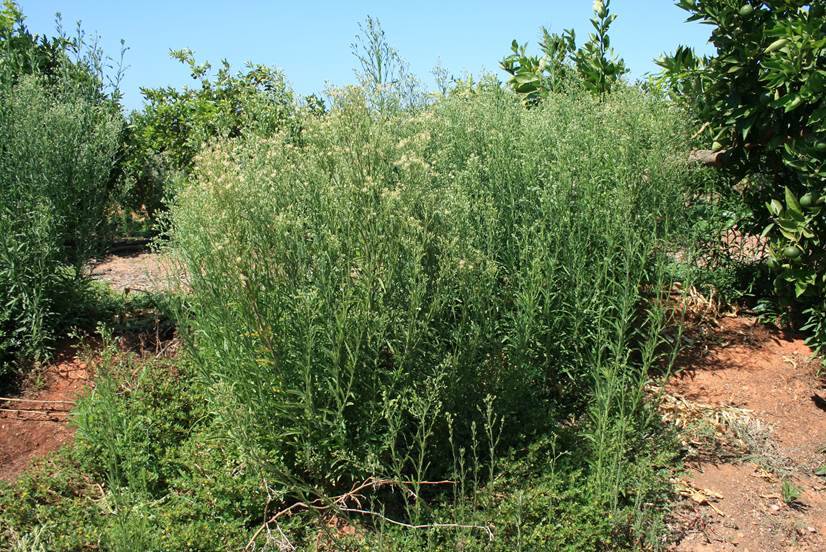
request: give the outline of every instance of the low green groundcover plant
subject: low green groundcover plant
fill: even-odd
[[[26,472],[13,486],[0,483],[0,547],[4,550],[48,551],[103,550],[127,551],[138,550],[237,550],[244,545],[248,525],[265,499],[256,480],[239,471],[233,448],[217,443],[212,421],[206,412],[204,398],[185,363],[172,364],[168,361],[120,354],[110,341],[99,364],[96,387],[81,398],[73,413],[72,423],[77,429],[74,443]]]

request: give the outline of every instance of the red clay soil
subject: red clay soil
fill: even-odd
[[[790,465],[786,474],[771,472],[746,458],[719,463],[704,460],[689,466],[686,481],[710,500],[687,500],[682,513],[683,537],[675,549],[681,551],[725,551],[826,550],[826,480],[814,475],[814,471],[826,462],[826,412],[818,407],[812,397],[815,391],[826,397],[816,373],[816,365],[810,358],[810,351],[799,338],[772,330],[747,317],[722,319],[714,342],[701,354],[692,355],[685,363],[684,370],[671,383],[669,392],[695,402],[721,407],[733,406],[748,409],[753,417],[772,429],[771,437],[776,445],[776,453]],[[781,490],[783,476],[803,492],[798,501],[790,506],[783,502]]]
[[[30,465],[32,461],[59,448],[72,437],[73,431],[67,423],[67,411],[73,406],[69,403],[49,401],[74,401],[87,384],[89,379],[86,364],[70,352],[64,352],[53,362],[43,368],[38,382],[30,377],[29,389],[16,396],[14,401],[0,400],[0,434],[0,479],[12,481]]]

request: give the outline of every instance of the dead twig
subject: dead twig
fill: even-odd
[[[710,125],[707,121],[700,128],[693,136],[692,134],[691,140],[693,140],[700,136]]]
[[[50,403],[67,404],[75,404],[75,401],[59,400],[44,400],[24,399],[20,398],[0,397],[0,402],[6,401],[13,402],[24,402],[46,404]]]
[[[377,512],[366,510],[347,508],[343,508],[342,511],[347,512],[378,517],[384,521],[392,524],[408,528],[415,529],[446,528],[474,529],[485,531],[488,535],[490,541],[492,542],[494,538],[492,530],[487,526],[466,524],[446,523],[422,524],[410,524],[391,519]]]
[[[369,479],[359,484],[355,484],[350,491],[334,497],[321,497],[309,502],[297,502],[271,516],[255,532],[245,547],[245,550],[250,550],[261,532],[269,529],[269,525],[273,523],[277,524],[277,520],[298,510],[306,510],[325,511],[333,509],[343,512],[348,512],[379,517],[390,523],[410,528],[420,529],[425,528],[472,528],[486,531],[490,539],[493,540],[493,534],[489,527],[483,526],[455,524],[442,524],[412,525],[387,518],[376,512],[361,509],[362,490],[373,490],[388,486],[400,486],[417,485],[421,486],[454,485],[454,481],[447,480],[437,481],[405,481],[386,479]],[[360,508],[350,508],[347,504],[348,500],[355,502]]]
[[[37,414],[50,415],[63,413],[64,414],[69,414],[69,411],[65,410],[47,409],[36,410],[24,409],[14,409],[0,408],[0,412],[18,413],[29,414]]]

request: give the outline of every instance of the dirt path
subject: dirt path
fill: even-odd
[[[675,418],[683,417],[687,448],[693,451],[688,473],[680,484],[687,499],[677,514],[683,537],[676,551],[723,551],[826,550],[826,480],[814,474],[826,461],[826,412],[818,407],[811,396],[822,388],[809,350],[799,338],[772,331],[756,322],[753,318],[723,318],[709,343],[688,357],[682,373],[672,381],[669,390]],[[801,493],[793,502],[782,490],[784,481]]]
[[[133,291],[154,292],[167,291],[171,286],[173,281],[170,277],[172,265],[159,254],[143,251],[137,252],[119,255],[110,255],[91,266],[91,278],[108,283],[115,291]]]

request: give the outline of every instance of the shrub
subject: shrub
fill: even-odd
[[[688,173],[681,147],[680,113],[635,91],[621,91],[601,104],[588,94],[557,97],[529,113],[510,92],[482,87],[472,94],[454,95],[416,113],[373,113],[360,90],[341,91],[329,116],[307,122],[301,147],[280,136],[219,144],[199,158],[193,181],[181,191],[173,208],[172,250],[189,271],[191,287],[184,327],[191,350],[214,395],[211,403],[248,460],[261,469],[276,498],[323,493],[375,475],[420,478],[443,475],[455,466],[448,442],[467,455],[476,441],[494,465],[496,443],[506,447],[569,417],[587,414],[594,477],[611,506],[618,499],[622,465],[637,437],[647,370],[659,359],[664,314],[654,299],[663,279],[664,241],[670,236]],[[491,396],[493,425],[480,415]],[[482,427],[496,426],[483,437]]]
[[[30,75],[0,94],[0,181],[4,185],[0,202],[0,336],[0,357],[4,361],[14,352],[30,358],[44,352],[61,314],[68,306],[60,301],[69,287],[67,283],[77,278],[84,263],[100,246],[105,235],[105,210],[109,204],[109,176],[115,160],[121,123],[119,115],[108,106],[97,103],[89,98],[85,91],[69,84],[59,91],[46,86],[40,78]]]

